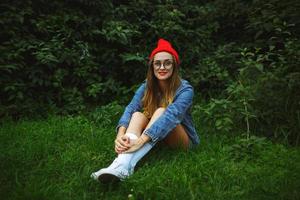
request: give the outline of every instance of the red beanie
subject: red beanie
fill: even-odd
[[[154,57],[156,53],[164,51],[169,53],[173,55],[175,58],[177,63],[179,64],[179,58],[178,54],[175,49],[173,49],[172,45],[167,41],[163,39],[159,39],[157,46],[151,53],[149,58],[152,59],[154,58],[152,57]]]

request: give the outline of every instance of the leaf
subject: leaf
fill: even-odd
[[[6,71],[10,73],[18,68],[17,66],[13,65],[0,65],[0,70]]]
[[[220,127],[222,124],[222,120],[216,120],[216,123],[215,123],[217,127]]]
[[[125,63],[130,61],[134,61],[141,62],[145,61],[145,59],[141,54],[137,53],[133,54],[129,53],[124,53],[126,54],[122,54],[120,55],[122,59],[122,62]]]

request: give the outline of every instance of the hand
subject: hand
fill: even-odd
[[[131,147],[127,150],[123,152],[125,153],[129,153],[134,152],[141,148],[144,144],[150,140],[150,137],[146,135],[142,134],[132,145],[131,143]]]
[[[131,145],[131,147],[127,150],[123,152],[125,153],[130,153],[136,151],[141,148],[144,144],[144,142],[141,138],[140,136],[135,142],[135,143]]]
[[[125,135],[120,135],[122,136],[117,136],[116,140],[115,141],[115,152],[119,154],[129,149],[130,147],[130,141],[129,137]]]

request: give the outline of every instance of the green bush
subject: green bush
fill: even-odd
[[[144,80],[147,68],[146,64],[149,54],[160,37],[170,40],[180,55],[181,63],[180,68],[182,76],[191,82],[195,89],[195,94],[200,94],[201,102],[209,102],[203,106],[199,101],[195,103],[208,112],[202,116],[211,126],[228,131],[237,127],[247,133],[251,132],[278,138],[285,138],[298,144],[300,138],[299,131],[299,105],[300,97],[297,92],[299,87],[299,34],[299,14],[296,0],[281,1],[277,0],[253,1],[227,0],[203,1],[184,0],[180,1],[135,1],[125,2],[92,0],[62,1],[55,0],[50,3],[44,0],[34,1],[3,1],[0,6],[1,10],[0,82],[0,117],[11,116],[17,118],[24,116],[46,115],[50,112],[69,114],[85,111],[117,100],[123,104],[128,103],[138,85]]]

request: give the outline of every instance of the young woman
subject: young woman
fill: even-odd
[[[192,121],[191,110],[193,95],[193,87],[187,81],[180,78],[178,73],[179,67],[179,57],[176,51],[168,41],[160,39],[156,47],[150,55],[150,59],[146,81],[139,87],[130,103],[126,108],[117,126],[117,135],[115,141],[115,150],[118,155],[109,167],[101,169],[99,171],[92,173],[91,177],[103,183],[113,182],[123,180],[134,173],[134,168],[137,163],[158,141],[162,141],[167,145],[174,147],[182,147],[186,149],[199,143],[199,138]]]

